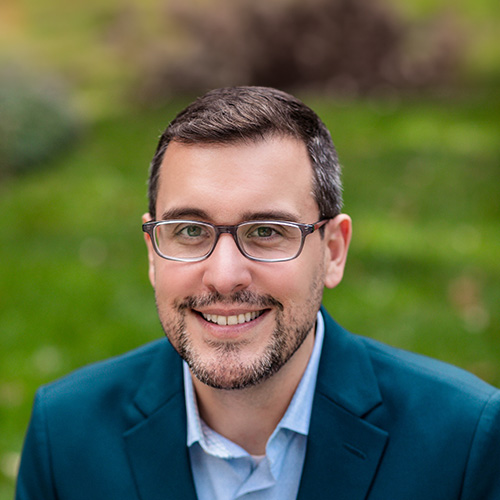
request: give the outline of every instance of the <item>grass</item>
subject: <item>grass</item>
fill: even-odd
[[[500,242],[498,188],[500,177],[500,103],[486,98],[443,100],[339,102],[306,98],[329,125],[344,165],[345,209],[354,218],[354,238],[344,283],[325,294],[325,303],[337,320],[352,331],[451,362],[474,372],[493,384],[500,385],[500,261],[498,257]],[[85,364],[117,354],[161,336],[147,274],[146,257],[139,220],[146,207],[147,166],[162,128],[184,103],[177,102],[166,108],[147,112],[131,112],[101,120],[88,130],[87,136],[76,148],[28,175],[2,180],[0,187],[0,393],[0,500],[12,497],[15,470],[36,387]]]

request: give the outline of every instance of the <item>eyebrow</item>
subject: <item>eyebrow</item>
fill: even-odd
[[[255,220],[260,221],[268,220],[273,221],[282,221],[299,222],[300,220],[297,214],[288,211],[278,210],[265,210],[267,211],[251,212],[249,211],[242,214],[241,221],[251,221]],[[208,221],[212,220],[206,211],[192,207],[180,207],[167,210],[162,214],[162,220],[183,219],[183,218],[194,219],[198,219]]]
[[[295,222],[299,222],[299,218],[298,215],[291,212],[278,210],[268,210],[270,211],[252,212],[245,212],[243,215],[243,220],[251,221],[252,220],[270,220]]]
[[[179,208],[173,208],[165,211],[162,215],[162,220],[179,219],[189,218],[209,220],[208,214],[203,210],[197,208],[189,207],[181,207]]]

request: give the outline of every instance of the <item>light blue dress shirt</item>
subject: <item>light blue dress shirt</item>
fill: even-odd
[[[324,324],[322,315],[318,312],[314,347],[308,365],[285,414],[266,444],[266,455],[262,457],[253,457],[241,447],[209,428],[199,415],[189,368],[184,362],[184,376],[187,417],[187,442],[198,500],[273,500],[294,499],[297,495],[304,462],[315,386],[324,334]]]

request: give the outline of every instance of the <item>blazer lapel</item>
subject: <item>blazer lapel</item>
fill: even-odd
[[[197,499],[190,465],[189,454],[186,444],[186,421],[181,360],[167,342],[165,348],[155,359],[134,401],[143,416],[138,423],[124,434],[125,446],[140,498],[150,500],[187,499]]]
[[[323,309],[325,321],[325,335],[311,419],[306,456],[299,492],[298,499],[303,500],[330,497],[340,500],[361,500],[366,498],[387,442],[388,435],[385,431],[374,426],[363,418],[382,403],[381,396],[368,353],[358,338],[340,328]]]

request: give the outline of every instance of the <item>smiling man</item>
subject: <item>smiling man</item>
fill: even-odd
[[[261,86],[218,89],[198,99],[175,118],[162,135],[149,172],[149,211],[142,218],[148,252],[150,280],[155,292],[158,313],[166,338],[114,359],[85,368],[38,391],[24,448],[16,499],[103,500],[107,499],[252,499],[489,500],[500,499],[500,392],[469,374],[451,366],[392,348],[341,329],[321,306],[323,287],[336,287],[342,278],[351,236],[351,219],[342,213],[340,171],[334,147],[326,127],[311,109],[288,94]]]

